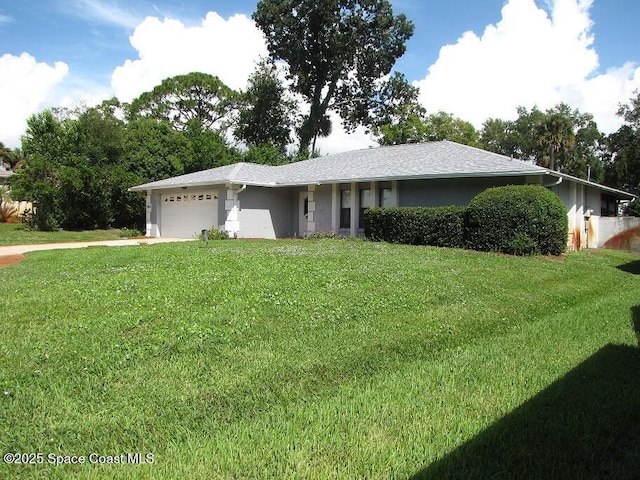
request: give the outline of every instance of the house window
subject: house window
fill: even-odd
[[[373,192],[369,189],[360,189],[360,198],[359,221],[359,227],[364,229],[364,212],[369,208],[374,206],[373,198],[374,200]]]
[[[340,219],[340,228],[350,228],[351,222],[350,223],[351,211],[351,190],[341,190]]]
[[[617,214],[618,207],[616,199],[610,196],[603,194],[601,198],[601,216],[606,217],[612,216],[616,216]]]
[[[393,206],[392,188],[381,188],[379,191],[379,205],[382,207],[389,207]]]

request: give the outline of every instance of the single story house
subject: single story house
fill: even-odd
[[[448,141],[439,141],[350,151],[279,166],[238,163],[131,187],[131,191],[146,192],[146,236],[192,238],[205,229],[217,226],[237,238],[274,238],[301,237],[318,232],[330,232],[343,236],[363,235],[363,211],[375,206],[429,206],[466,205],[477,194],[490,187],[512,184],[541,184],[555,192],[563,201],[568,211],[570,232],[568,241],[571,248],[598,247],[608,239],[598,234],[607,217],[617,217],[619,202],[634,199],[631,194],[540,167],[531,163]],[[608,236],[616,233],[606,229]]]
[[[7,179],[15,172],[9,170],[5,170],[0,164],[0,185],[3,185],[7,183]]]

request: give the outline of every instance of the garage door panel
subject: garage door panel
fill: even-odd
[[[217,216],[217,191],[198,191],[196,192],[184,192],[177,194],[165,194],[162,198],[160,233],[162,237],[192,238],[204,230],[218,225]]]

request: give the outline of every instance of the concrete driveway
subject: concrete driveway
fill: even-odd
[[[37,251],[61,249],[83,248],[95,246],[129,246],[145,244],[150,245],[152,244],[174,242],[193,241],[193,239],[165,238],[138,238],[136,239],[129,239],[102,241],[61,243],[39,244],[4,246],[0,246],[0,257],[4,256],[19,255],[30,252]]]

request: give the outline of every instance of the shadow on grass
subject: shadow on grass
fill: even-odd
[[[515,478],[566,479],[571,478],[594,479],[625,479],[640,478],[640,349],[623,345],[607,345],[562,378],[472,439],[447,455],[414,475],[413,479],[438,479],[445,478],[468,479],[511,479]],[[633,308],[635,328],[639,329],[640,306]]]
[[[632,307],[632,316],[633,326],[636,333],[636,336],[638,340],[638,345],[640,348],[640,305]]]
[[[636,275],[640,275],[640,260],[636,260],[619,266],[617,268],[622,271]]]

